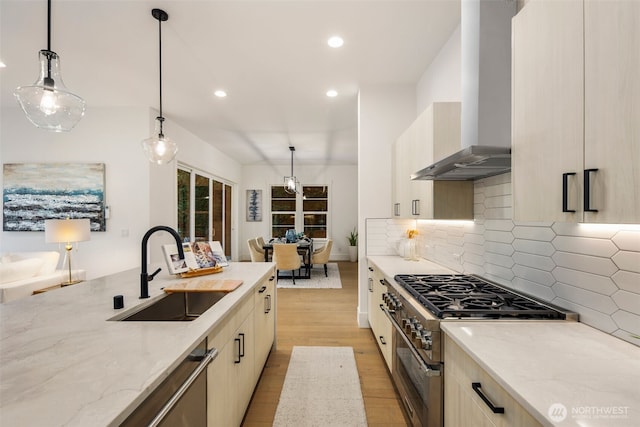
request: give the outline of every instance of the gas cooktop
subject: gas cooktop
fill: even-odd
[[[469,317],[478,318],[557,319],[566,319],[566,313],[551,306],[515,292],[473,275],[420,275],[400,274],[393,278],[421,304],[439,318],[465,318]]]

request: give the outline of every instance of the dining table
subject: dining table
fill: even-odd
[[[288,242],[281,239],[275,238],[270,240],[263,245],[264,257],[265,262],[269,262],[271,253],[273,250],[273,244],[284,243],[293,243],[297,245],[298,252],[303,256],[304,274],[295,275],[295,279],[310,279],[312,265],[311,261],[313,250],[313,240],[308,238],[303,238],[293,242]]]

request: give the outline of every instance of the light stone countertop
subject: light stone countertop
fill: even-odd
[[[458,344],[508,392],[540,422],[545,426],[606,427],[640,427],[640,348],[578,322],[538,321],[448,321],[441,324],[442,330]],[[563,405],[566,415],[566,419],[553,421],[549,414],[551,406]]]
[[[421,258],[417,261],[410,261],[398,256],[368,256],[367,259],[378,267],[385,275],[388,281],[392,281],[394,276],[397,274],[460,274],[450,269],[442,266],[438,264]]]
[[[163,296],[162,287],[179,280],[217,279],[241,279],[245,282],[192,322],[117,322],[109,319],[140,304],[147,304],[150,299],[140,300],[139,269],[123,272],[0,305],[0,425],[25,427],[56,426],[118,426],[226,315],[260,281],[272,274],[273,263],[231,263],[222,273],[187,279],[180,279],[166,274],[166,268],[149,284],[151,300]],[[113,310],[113,295],[124,295],[124,309]]]
[[[448,319],[441,322],[441,329],[458,344],[507,391],[541,423],[547,426],[574,427],[640,427],[640,348],[617,338],[578,322],[562,321],[493,321]],[[435,263],[423,259],[418,262],[405,260],[400,257],[388,256],[369,256],[368,260],[377,266],[389,281],[397,274],[453,274],[457,273]],[[555,404],[563,405],[568,416],[562,421],[552,421],[548,410]]]

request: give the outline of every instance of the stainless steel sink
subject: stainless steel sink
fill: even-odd
[[[114,321],[191,321],[197,318],[223,298],[227,294],[222,292],[185,292],[183,293],[171,293],[159,299],[154,300],[149,303],[120,314],[110,319]]]

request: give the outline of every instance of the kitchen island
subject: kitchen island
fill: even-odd
[[[257,285],[274,274],[273,263],[231,263],[220,273],[205,277],[219,279],[241,279],[243,284],[193,321],[157,322],[128,322],[108,320],[124,312],[163,296],[163,287],[184,280],[196,280],[201,278],[181,279],[161,273],[149,285],[150,299],[140,300],[140,270],[134,269],[5,304],[0,305],[0,426],[117,426],[155,389],[202,340],[224,320]],[[114,295],[124,295],[124,309],[113,309]]]

